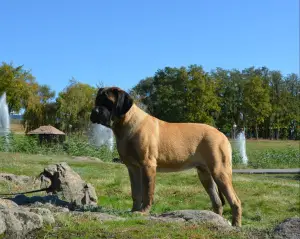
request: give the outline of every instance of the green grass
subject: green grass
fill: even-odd
[[[14,153],[0,153],[1,172],[30,175],[38,175],[47,164],[65,161],[85,180],[95,186],[99,201],[100,210],[129,218],[123,222],[109,222],[101,223],[85,216],[71,217],[66,216],[58,218],[57,223],[54,227],[47,227],[38,232],[38,238],[247,238],[251,234],[255,233],[255,238],[259,237],[263,238],[276,224],[289,217],[300,216],[299,185],[299,175],[249,175],[233,174],[233,180],[234,186],[243,206],[243,227],[241,232],[221,233],[203,226],[170,224],[144,221],[133,217],[128,212],[131,207],[130,184],[127,170],[123,164],[104,163],[93,161],[74,161],[69,156],[37,155]],[[156,183],[155,202],[150,213],[156,214],[172,210],[189,209],[211,210],[210,200],[204,189],[200,184],[195,171],[190,170],[178,173],[158,173]],[[24,190],[28,188],[0,183],[0,192]],[[224,209],[224,217],[231,221],[231,210],[227,203]]]

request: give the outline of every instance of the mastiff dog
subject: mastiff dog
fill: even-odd
[[[230,205],[232,212],[232,226],[241,226],[241,222],[242,212],[241,203],[232,185],[232,152],[230,143],[226,136],[215,128],[205,124],[195,123],[172,123],[163,121],[150,115],[138,107],[133,101],[129,94],[117,87],[109,87],[107,88],[100,88],[97,94],[94,107],[90,117],[91,122],[103,125],[112,129],[115,135],[118,153],[121,159],[127,167],[129,174],[131,185],[131,191],[133,203],[132,211],[138,211],[142,213],[148,213],[153,203],[154,195],[156,172],[172,172],[195,168],[197,169],[199,179],[209,196],[215,213],[222,215],[224,202],[224,195]]]

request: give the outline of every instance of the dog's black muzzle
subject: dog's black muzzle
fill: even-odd
[[[91,122],[94,123],[101,124],[108,127],[110,126],[111,114],[108,109],[102,106],[98,107],[97,105],[96,107],[94,107],[91,113],[90,118]]]

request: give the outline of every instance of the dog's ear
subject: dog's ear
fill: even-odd
[[[113,92],[116,97],[115,114],[117,117],[121,117],[125,115],[129,110],[133,104],[133,100],[128,93],[120,89],[116,88],[117,89],[113,89]]]
[[[100,88],[98,88],[97,95],[101,94],[103,92],[104,88],[102,87]]]

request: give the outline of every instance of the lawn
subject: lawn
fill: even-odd
[[[128,212],[131,206],[130,185],[127,171],[123,164],[105,163],[94,161],[75,161],[67,156],[50,156],[0,152],[1,172],[29,175],[38,175],[47,164],[65,161],[85,180],[95,186],[99,201],[100,210],[128,218],[128,220],[121,222],[112,222],[100,223],[85,216],[61,216],[54,227],[48,227],[36,233],[38,238],[246,238],[250,237],[259,238],[265,238],[276,224],[287,218],[300,215],[299,186],[299,175],[245,175],[233,174],[233,180],[234,186],[242,202],[243,210],[243,226],[241,232],[220,233],[203,226],[187,225],[181,225],[174,223],[160,223],[141,220],[133,216]],[[210,200],[198,180],[195,169],[178,173],[159,173],[157,177],[155,200],[151,213],[155,214],[173,210],[190,209],[211,210]],[[20,187],[0,183],[0,192],[17,191],[25,189]],[[231,211],[227,203],[224,209],[224,217],[231,221]],[[263,152],[270,145],[265,142],[261,142],[259,151]],[[250,142],[247,147],[255,149],[256,142]],[[291,147],[297,148],[297,144],[291,143]],[[266,147],[261,146],[264,143]]]

